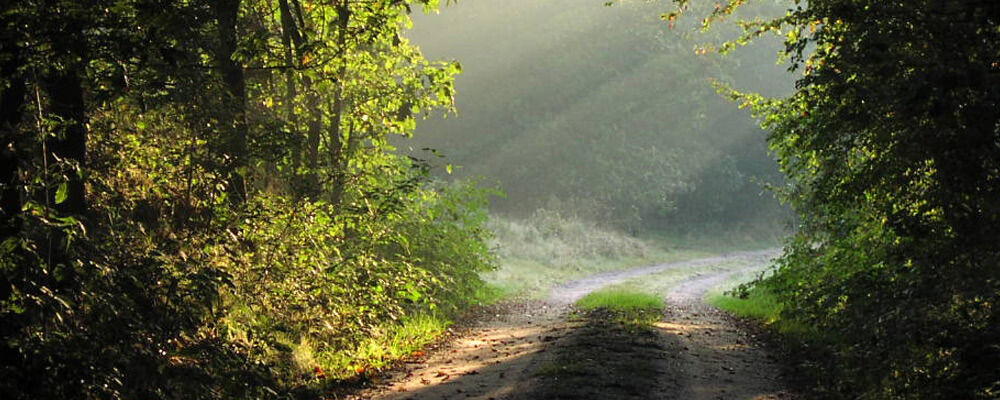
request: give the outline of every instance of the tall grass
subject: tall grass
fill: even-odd
[[[666,252],[663,248],[613,229],[603,227],[594,222],[574,216],[566,216],[555,211],[537,210],[529,219],[511,219],[494,215],[488,225],[494,234],[492,246],[500,261],[499,269],[484,274],[483,278],[506,296],[542,297],[549,287],[559,283],[598,272],[642,265],[653,259],[661,257]]]
[[[538,209],[529,219],[517,220],[494,217],[491,221],[490,226],[496,235],[497,254],[504,259],[522,259],[555,266],[562,266],[577,263],[581,260],[598,258],[613,259],[648,256],[652,250],[648,243],[617,230],[603,227],[592,221],[572,216],[565,216],[557,212]]]

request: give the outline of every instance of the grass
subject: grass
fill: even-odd
[[[747,298],[741,298],[725,294],[717,294],[710,296],[708,300],[709,304],[729,312],[737,316],[755,319],[763,322],[767,325],[772,325],[780,320],[780,314],[784,307],[771,292],[764,289],[754,288],[749,291]]]
[[[753,286],[747,291],[745,297],[737,297],[729,291],[742,284],[754,281],[758,276],[758,272],[745,272],[733,275],[725,282],[709,291],[706,300],[708,304],[731,313],[736,316],[755,320],[780,333],[799,336],[807,333],[808,330],[803,324],[783,318],[781,314],[784,308],[776,295],[763,287]]]
[[[593,292],[585,296],[576,302],[576,306],[585,310],[603,308],[615,311],[627,312],[644,309],[660,309],[664,307],[664,301],[659,297],[651,294],[617,289],[618,290],[604,290]]]
[[[726,250],[717,244],[710,244],[708,240],[686,238],[674,240],[667,237],[638,238],[617,230],[575,217],[568,217],[552,212],[541,211],[536,214],[536,218],[517,220],[494,216],[489,226],[495,233],[494,247],[500,259],[500,269],[484,275],[484,279],[508,297],[544,298],[548,288],[560,283],[602,272],[645,266],[658,263],[678,261],[716,255]]]
[[[397,325],[387,326],[370,336],[365,337],[355,346],[348,348],[324,349],[324,346],[305,340],[294,343],[286,343],[292,350],[292,362],[299,376],[315,374],[318,367],[327,377],[342,380],[393,366],[399,360],[404,359],[439,338],[446,330],[450,323],[446,318],[430,315],[422,315],[410,318]]]
[[[590,293],[576,302],[576,306],[592,315],[607,314],[608,318],[621,324],[631,330],[648,328],[662,317],[662,311],[664,307],[664,302],[659,296],[649,293],[619,289],[607,289]]]
[[[708,303],[716,307],[731,313],[737,316],[758,321],[765,326],[783,336],[788,343],[816,343],[830,339],[822,333],[806,324],[783,315],[784,305],[780,303],[777,296],[765,288],[759,287],[752,287],[748,290],[745,299],[724,293],[718,289],[708,297]]]

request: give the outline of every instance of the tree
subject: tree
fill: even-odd
[[[223,84],[223,105],[218,123],[223,136],[225,161],[229,183],[229,192],[234,201],[240,203],[246,201],[247,191],[244,175],[249,164],[247,158],[246,85],[242,66],[238,56],[239,47],[238,22],[241,0],[228,0],[210,2],[215,17],[217,40],[217,47],[213,52],[214,63],[220,74]]]
[[[744,39],[775,31],[786,32],[786,54],[803,73],[791,98],[775,100],[733,92],[734,98],[754,107],[771,133],[769,141],[791,183],[786,194],[803,222],[774,274],[758,284],[775,292],[787,305],[787,316],[813,324],[834,339],[829,348],[841,374],[827,374],[827,390],[844,397],[919,399],[996,398],[1000,380],[990,366],[1000,363],[1000,309],[995,308],[1000,296],[1000,167],[1000,31],[1000,3],[976,0],[946,2],[915,0],[902,2],[823,0],[799,4],[775,20],[748,22]],[[743,2],[733,1],[710,18],[726,15]]]

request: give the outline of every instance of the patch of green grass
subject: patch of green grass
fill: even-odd
[[[298,365],[302,370],[311,370],[316,366],[321,366],[330,377],[343,379],[352,377],[370,370],[376,370],[388,367],[434,341],[444,333],[451,322],[444,318],[431,315],[422,315],[405,320],[401,324],[385,327],[371,336],[366,337],[356,346],[350,349],[339,349],[333,352],[325,352],[317,349],[312,343],[304,342],[294,348],[297,364],[303,361],[314,363],[313,365]]]
[[[646,293],[624,290],[602,290],[588,294],[576,302],[577,307],[587,310],[589,309],[604,308],[614,311],[629,311],[639,309],[660,309],[664,307],[664,301],[657,296]]]
[[[665,302],[658,296],[642,292],[619,289],[607,289],[590,293],[576,302],[576,306],[594,316],[604,313],[608,314],[606,318],[613,320],[630,329],[640,329],[647,328],[662,317],[662,311]]]
[[[726,294],[715,294],[709,297],[708,302],[714,306],[727,311],[737,316],[756,319],[761,321],[768,325],[772,325],[780,319],[780,314],[784,307],[771,292],[760,288],[752,288],[745,299]]]
[[[817,342],[828,339],[822,333],[802,322],[790,319],[782,315],[784,305],[780,303],[778,297],[765,288],[757,287],[750,287],[745,298],[737,297],[717,291],[708,298],[709,304],[738,316],[759,321],[791,341],[802,343],[809,342]]]

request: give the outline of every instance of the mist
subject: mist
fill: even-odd
[[[722,25],[705,34],[698,31],[695,19],[682,17],[672,29],[659,15],[671,11],[671,5],[634,2],[605,6],[604,1],[468,0],[442,8],[439,14],[413,13],[414,27],[405,34],[430,60],[456,60],[464,70],[457,80],[456,115],[436,115],[420,123],[414,138],[397,142],[399,149],[440,166],[451,163],[457,166],[449,178],[472,178],[507,193],[491,202],[494,213],[525,218],[542,209],[580,215],[599,223],[628,230],[689,231],[707,227],[769,229],[782,225],[786,212],[763,185],[780,183],[781,177],[766,148],[765,135],[750,114],[715,91],[713,79],[740,89],[777,97],[791,92],[793,76],[775,62],[779,41],[763,40],[725,56],[695,52],[698,46],[735,37],[736,29]],[[429,154],[424,148],[435,149],[443,158]]]

